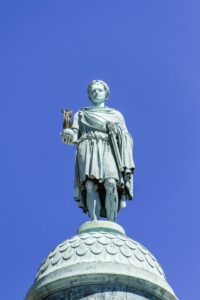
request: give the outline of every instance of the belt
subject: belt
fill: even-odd
[[[99,136],[88,134],[86,135],[85,135],[79,138],[77,142],[77,144],[78,144],[86,140],[94,140],[99,141],[97,140],[107,141],[109,140],[109,136],[107,135],[108,136],[103,136],[99,135]]]

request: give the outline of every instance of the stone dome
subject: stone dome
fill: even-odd
[[[46,258],[40,267],[33,286],[27,295],[26,300],[40,299],[44,299],[49,293],[56,292],[64,288],[68,288],[79,285],[100,284],[116,281],[119,284],[125,284],[129,286],[133,286],[138,289],[144,289],[159,299],[175,300],[176,298],[171,288],[166,281],[165,275],[160,265],[156,259],[146,248],[136,241],[126,236],[122,227],[115,223],[104,221],[94,221],[84,223],[80,228],[77,235],[59,244]]]

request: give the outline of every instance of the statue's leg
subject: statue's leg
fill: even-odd
[[[98,188],[97,184],[96,184],[91,180],[87,180],[85,184],[86,185],[87,195],[87,206],[91,220],[96,220],[100,219],[100,210],[101,208],[99,195],[97,190]]]
[[[114,222],[116,220],[118,207],[118,196],[117,189],[116,180],[112,178],[109,178],[105,180],[104,184],[106,191],[105,206],[107,215],[107,219]]]

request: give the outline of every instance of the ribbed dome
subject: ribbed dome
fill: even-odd
[[[86,284],[91,283],[92,278],[96,278],[95,283],[104,281],[104,277],[109,278],[118,276],[121,283],[125,282],[138,288],[141,288],[141,281],[143,286],[146,284],[146,289],[155,290],[155,296],[162,294],[162,299],[176,299],[171,288],[166,282],[164,272],[154,256],[143,246],[139,243],[125,235],[123,229],[117,224],[106,221],[97,221],[95,222],[87,222],[79,229],[79,233],[73,237],[59,244],[47,257],[42,264],[36,277],[35,283],[26,299],[43,299],[41,295],[45,295],[46,289],[51,290],[57,281],[58,285],[57,290],[67,286],[73,286],[73,277],[75,283],[82,275],[81,283]],[[37,298],[30,297],[36,290],[38,291]]]
[[[68,267],[78,263],[104,262],[106,261],[129,265],[146,270],[153,273],[157,276],[164,278],[164,272],[155,258],[147,249],[137,242],[125,236],[115,232],[109,233],[105,231],[99,232],[92,231],[87,233],[83,233],[75,236],[70,239],[65,241],[56,247],[47,257],[40,268],[37,276],[37,280],[50,273],[64,267]]]

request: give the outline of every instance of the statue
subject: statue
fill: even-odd
[[[125,207],[127,200],[133,199],[133,173],[135,168],[132,156],[133,141],[128,131],[123,117],[120,112],[106,106],[105,105],[110,93],[108,85],[104,82],[100,80],[93,80],[88,86],[87,90],[89,99],[93,106],[83,108],[75,114],[71,125],[70,118],[72,111],[68,109],[62,111],[64,117],[63,132],[61,135],[62,141],[66,144],[77,144],[75,175],[75,199],[84,212],[87,212],[92,220],[99,220],[101,216],[106,218],[110,221],[116,221],[117,214],[121,207]]]

